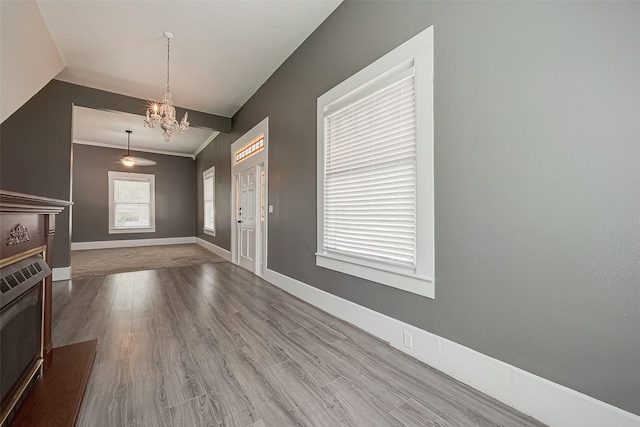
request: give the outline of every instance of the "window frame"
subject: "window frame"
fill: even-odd
[[[109,211],[109,234],[151,233],[156,231],[155,226],[155,175],[151,174],[145,174],[125,172],[108,171]],[[114,180],[142,181],[150,183],[150,200],[149,227],[116,227],[115,222],[115,211],[116,205],[114,198]]]
[[[203,177],[203,232],[208,235],[215,236],[216,235],[215,228],[215,221],[216,217],[215,212],[216,208],[215,203],[215,166],[212,167],[203,172],[202,179]],[[212,228],[206,227],[206,203],[207,199],[206,188],[206,180],[210,178],[212,179],[212,191],[213,213]]]
[[[317,103],[317,240],[316,265],[431,298],[435,298],[434,227],[434,203],[433,148],[434,144],[433,115],[433,26],[431,26],[319,97]],[[353,104],[368,95],[372,88],[401,68],[405,67],[411,62],[415,68],[416,122],[416,267],[408,267],[378,262],[355,256],[325,250],[324,246],[325,122],[325,112]]]

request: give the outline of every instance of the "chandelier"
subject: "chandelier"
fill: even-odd
[[[174,129],[182,135],[189,127],[188,116],[187,111],[179,124],[176,118],[176,113],[169,87],[169,78],[170,40],[175,36],[170,32],[163,32],[164,36],[167,40],[167,73],[166,92],[163,93],[163,99],[161,103],[153,102],[147,110],[144,125],[154,129],[157,124],[162,130],[165,142],[169,142]]]

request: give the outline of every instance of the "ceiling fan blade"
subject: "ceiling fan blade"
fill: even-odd
[[[123,156],[119,159],[115,163],[121,164],[127,167],[140,166],[152,166],[158,164],[155,161],[139,157],[131,156]]]
[[[138,166],[152,166],[158,164],[155,161],[143,158],[137,157],[133,157],[135,161],[135,165]]]

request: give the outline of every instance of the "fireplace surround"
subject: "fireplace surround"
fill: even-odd
[[[0,424],[5,427],[19,417],[20,405],[30,397],[30,390],[37,387],[38,382],[51,366],[53,359],[53,345],[51,339],[52,293],[51,287],[52,245],[55,229],[55,216],[72,203],[69,202],[0,190],[0,318],[1,323],[0,334],[0,375],[1,387]]]

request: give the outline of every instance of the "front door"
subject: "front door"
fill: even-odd
[[[233,184],[230,196],[231,207],[230,212],[232,221],[231,226],[231,261],[236,264],[259,276],[265,271],[266,261],[267,221],[265,217],[265,207],[268,201],[266,197],[268,190],[268,118],[265,119],[241,137],[231,145],[231,179]]]
[[[237,234],[238,238],[238,245],[237,243],[239,265],[244,268],[253,272],[255,269],[256,245],[256,168],[252,167],[241,172],[238,178],[239,190],[237,194],[238,200],[237,206],[238,206],[237,218],[238,230]]]

